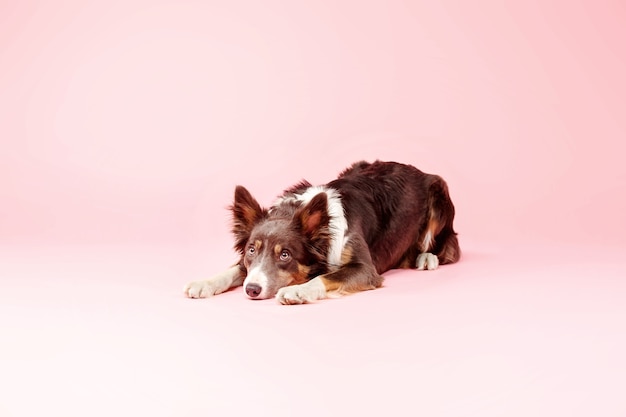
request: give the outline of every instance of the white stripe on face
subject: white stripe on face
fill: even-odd
[[[256,266],[249,271],[244,281],[243,286],[244,294],[246,294],[246,286],[249,284],[256,284],[260,286],[262,290],[260,294],[255,298],[260,299],[267,298],[267,295],[269,280],[268,276],[262,271],[261,266]]]

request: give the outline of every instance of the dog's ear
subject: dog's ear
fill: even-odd
[[[266,216],[267,210],[262,208],[247,189],[242,186],[237,186],[235,190],[234,199],[234,203],[230,208],[232,212],[233,220],[232,232],[235,238],[235,248],[238,252],[243,253],[246,244],[250,236],[252,230],[257,223]]]
[[[299,209],[295,217],[296,225],[310,240],[316,240],[328,237],[328,232],[329,218],[327,206],[327,197],[326,193],[322,192],[313,197],[305,206]]]

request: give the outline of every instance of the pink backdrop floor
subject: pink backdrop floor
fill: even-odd
[[[303,306],[280,306],[273,300],[249,301],[239,289],[207,300],[184,299],[179,288],[204,265],[200,250],[138,247],[64,247],[53,250],[5,251],[0,263],[0,272],[5,277],[0,295],[1,350],[0,411],[3,416],[99,416],[122,415],[176,416],[209,415],[308,416],[331,415],[532,416],[625,416],[626,352],[626,265],[622,250],[592,250],[579,246],[529,245],[503,245],[497,248],[467,243],[462,262],[433,271],[390,271],[383,289]],[[207,263],[218,268],[217,259]]]

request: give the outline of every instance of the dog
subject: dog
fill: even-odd
[[[256,300],[273,298],[285,305],[309,303],[326,298],[349,294],[382,287],[384,271],[400,268],[415,268],[419,270],[435,270],[439,265],[457,262],[461,255],[457,235],[453,227],[455,209],[449,195],[447,183],[439,176],[425,173],[411,165],[378,161],[371,163],[363,161],[355,163],[326,185],[314,186],[305,180],[288,189],[268,208],[263,208],[244,186],[236,186],[232,207],[232,231],[235,241],[234,247],[240,256],[239,262],[223,272],[207,280],[191,282],[184,287],[184,294],[190,298],[206,298],[242,285],[247,298]]]

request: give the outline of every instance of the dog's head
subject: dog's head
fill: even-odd
[[[321,192],[314,196],[307,203],[294,199],[284,199],[268,210],[261,207],[245,187],[238,186],[235,191],[234,203],[231,208],[233,216],[233,232],[235,239],[235,248],[241,255],[241,262],[247,272],[243,287],[246,295],[253,299],[265,299],[274,297],[280,288],[290,285],[303,283],[327,270],[326,261],[330,243],[329,218],[326,192]]]

